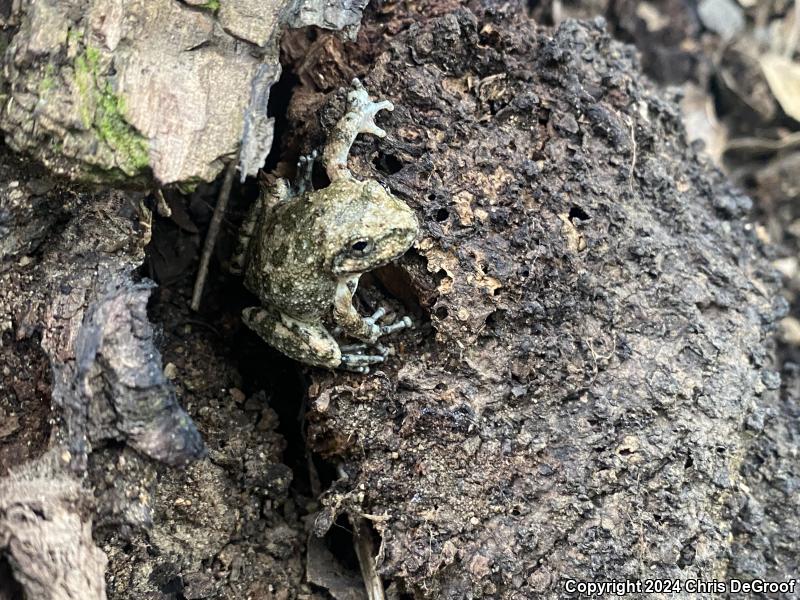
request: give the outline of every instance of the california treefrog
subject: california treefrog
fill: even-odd
[[[243,227],[239,251],[233,262],[243,269],[245,286],[259,298],[263,306],[244,309],[243,316],[245,323],[271,345],[290,357],[310,365],[367,372],[370,365],[384,361],[389,351],[377,343],[379,336],[410,326],[411,320],[407,317],[391,325],[380,326],[376,323],[385,313],[381,308],[370,317],[362,317],[351,302],[361,274],[397,259],[410,248],[418,233],[418,223],[410,207],[374,180],[358,181],[347,168],[347,157],[358,133],[371,133],[382,138],[386,133],[374,123],[374,115],[382,109],[393,110],[391,101],[372,102],[360,82],[356,79],[348,95],[348,111],[335,127],[323,151],[323,161],[331,184],[320,190],[308,190],[313,156],[306,160],[306,178],[294,189],[286,179],[279,179],[269,194],[262,194],[253,207]],[[325,325],[333,325],[334,336],[340,333],[363,342],[341,347]]]

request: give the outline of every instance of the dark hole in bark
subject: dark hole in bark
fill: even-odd
[[[449,216],[449,211],[445,208],[439,208],[436,213],[435,216],[436,221],[441,222],[443,222],[447,220]]]
[[[688,542],[681,550],[677,565],[681,568],[684,568],[693,564],[696,554],[696,550],[693,542]]]
[[[325,536],[325,543],[328,548],[347,569],[357,572],[361,572],[354,546],[353,526],[346,515],[342,514],[336,520]]]
[[[487,328],[491,329],[495,329],[499,323],[502,318],[502,310],[495,310],[487,316],[485,320],[485,324]]]
[[[306,382],[301,371],[302,366],[272,348],[256,334],[243,326],[234,345],[236,362],[243,379],[248,384],[244,390],[248,397],[262,389],[266,392],[269,405],[277,413],[279,421],[277,430],[286,440],[286,448],[283,455],[283,461],[293,472],[292,488],[307,495],[311,492],[308,469],[306,447],[302,429],[302,416],[305,412]]]
[[[152,583],[157,586],[160,591],[165,594],[180,594],[183,590],[184,586],[176,564],[170,562],[157,565],[150,574],[149,578]]]
[[[20,584],[13,577],[11,568],[6,558],[0,556],[0,599],[14,600],[23,598],[23,590]]]
[[[264,172],[272,171],[283,156],[285,150],[282,146],[281,140],[285,139],[288,126],[287,110],[294,90],[300,82],[295,73],[284,64],[283,71],[278,81],[271,87],[268,105],[268,115],[275,118],[273,144],[263,167]]]
[[[401,170],[403,166],[402,161],[396,156],[392,154],[387,154],[379,153],[373,160],[373,165],[382,172],[390,175],[395,174]]]
[[[577,206],[573,205],[570,209],[568,215],[570,220],[576,219],[584,221],[590,219],[589,215],[581,208]]]

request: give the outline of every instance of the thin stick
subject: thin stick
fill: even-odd
[[[198,312],[211,258],[219,231],[229,199],[238,160],[234,159],[228,165],[207,234],[193,291],[191,309]]]
[[[800,0],[795,0],[794,5],[794,11],[792,27],[790,31],[784,51],[784,56],[791,59],[796,51],[798,43],[800,39]]]
[[[354,522],[354,541],[356,553],[369,600],[385,600],[385,595],[382,583],[377,573],[375,566],[374,549],[370,531],[366,521],[360,517],[352,517]]]
[[[633,193],[633,178],[634,176],[637,158],[637,144],[635,136],[635,122],[633,117],[629,117],[629,120],[631,129],[632,151],[632,160],[630,168],[628,180],[629,188],[632,195]]]

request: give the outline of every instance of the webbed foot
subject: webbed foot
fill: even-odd
[[[391,353],[391,349],[377,342],[379,338],[413,326],[412,320],[407,316],[393,323],[386,325],[378,325],[377,321],[386,315],[386,310],[381,307],[374,312],[370,317],[365,317],[364,321],[375,328],[375,334],[374,341],[349,344],[340,346],[342,364],[340,368],[365,374],[369,372],[369,365],[379,364],[384,362]],[[342,330],[335,330],[334,335],[338,334]]]

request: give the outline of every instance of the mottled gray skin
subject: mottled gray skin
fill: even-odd
[[[407,318],[395,325],[381,327],[375,323],[383,312],[362,318],[351,302],[362,273],[391,262],[409,249],[418,234],[418,223],[412,210],[375,181],[359,181],[353,178],[346,166],[348,152],[357,134],[363,132],[385,135],[372,121],[377,110],[393,108],[389,102],[372,103],[361,85],[356,81],[348,97],[350,108],[335,128],[323,154],[331,184],[322,190],[294,193],[286,180],[280,179],[270,193],[259,198],[244,226],[242,236],[245,286],[260,298],[262,306],[244,309],[244,322],[270,344],[292,358],[310,365],[367,372],[369,364],[383,362],[387,353],[377,345],[378,354],[364,354],[365,344],[344,352],[325,325],[333,324],[348,336],[374,346],[381,335],[411,324]]]

